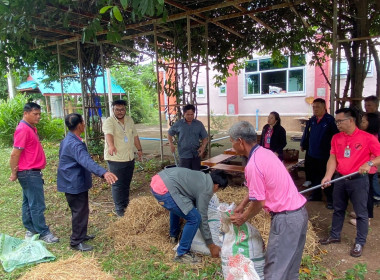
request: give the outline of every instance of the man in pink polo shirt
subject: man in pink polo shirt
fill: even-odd
[[[339,181],[335,183],[333,194],[333,203],[334,209],[330,237],[320,240],[321,245],[327,245],[333,243],[338,243],[341,241],[340,237],[345,217],[348,201],[350,199],[356,214],[357,234],[354,245],[349,254],[354,257],[360,257],[368,234],[368,215],[367,206],[369,186],[368,173],[372,166],[378,166],[380,163],[380,145],[376,137],[373,135],[358,129],[356,125],[356,113],[350,108],[344,108],[336,111],[336,116],[335,120],[340,132],[332,137],[330,157],[327,163],[327,168],[326,173],[322,181],[323,187],[330,186],[326,182],[330,182],[336,170],[336,178],[358,172],[360,173]],[[377,156],[371,160],[371,155]]]
[[[266,280],[282,280],[298,279],[303,250],[305,244],[308,220],[308,215],[305,206],[306,200],[298,191],[288,172],[283,164],[273,152],[264,148],[257,144],[257,136],[254,128],[249,122],[243,121],[234,124],[230,129],[229,133],[231,142],[233,147],[238,154],[246,156],[249,160],[245,169],[245,176],[249,192],[245,199],[239,204],[231,218],[231,220],[235,225],[240,226],[248,220],[258,214],[262,208],[272,215],[272,220],[265,260],[264,275]]]
[[[46,224],[44,215],[45,207],[42,173],[41,170],[45,168],[46,164],[46,160],[44,152],[37,133],[36,125],[40,121],[41,115],[41,108],[37,103],[29,102],[24,107],[23,119],[18,125],[14,134],[14,146],[11,153],[10,162],[11,172],[10,181],[14,181],[18,179],[23,190],[22,219],[26,232],[25,238],[29,238],[36,234],[40,234],[40,239],[48,243],[55,243],[60,240],[50,232],[49,228]]]

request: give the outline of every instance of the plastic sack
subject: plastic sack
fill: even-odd
[[[236,207],[234,203],[230,205],[223,203],[218,208],[221,213],[221,229],[224,233],[223,244],[221,250],[222,267],[224,278],[227,279],[230,269],[229,260],[232,256],[241,255],[249,259],[253,262],[254,268],[260,279],[264,279],[264,270],[265,260],[264,243],[260,233],[256,228],[247,222],[239,227],[232,224],[229,217],[233,214],[233,211]]]
[[[42,241],[38,240],[39,236],[38,234],[34,235],[31,239],[25,240],[18,239],[2,233],[0,235],[0,260],[2,264],[5,271],[10,272],[16,268],[25,266],[30,264],[34,264],[44,262],[52,261],[57,258],[45,248]]]
[[[255,269],[253,262],[249,259],[240,254],[234,256],[230,256],[228,263],[229,271],[226,280],[260,280],[260,278]]]
[[[220,247],[222,246],[220,227],[220,219],[221,215],[218,209],[220,203],[218,198],[216,194],[214,194],[211,199],[208,206],[208,222],[212,238],[214,244]],[[201,254],[206,255],[211,255],[211,253],[205,242],[205,241],[199,229],[198,229],[193,239],[190,251]],[[175,250],[178,248],[179,243],[172,249]]]
[[[220,203],[218,198],[216,194],[214,194],[209,203],[208,208],[208,223],[210,230],[212,238],[214,244],[220,247],[222,246],[220,235],[220,220],[221,214],[218,208]],[[199,229],[198,229],[192,243],[190,251],[198,253],[205,255],[211,255],[211,253],[205,242],[203,237]]]

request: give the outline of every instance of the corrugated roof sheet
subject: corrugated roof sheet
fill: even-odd
[[[17,88],[20,91],[26,90],[37,89],[38,88],[43,95],[61,95],[61,85],[59,81],[52,82],[48,84],[43,81],[47,79],[47,76],[41,71],[36,70],[29,75],[33,78],[28,81],[20,84]],[[64,94],[81,95],[81,85],[79,81],[72,79],[64,79]],[[116,80],[111,76],[111,89],[113,94],[125,94],[124,90],[121,86],[117,84]],[[101,76],[96,78],[96,83],[95,87],[98,94],[104,94],[103,76]],[[107,73],[105,73],[106,84],[105,82],[106,93],[108,93]]]

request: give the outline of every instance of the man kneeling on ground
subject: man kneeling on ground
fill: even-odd
[[[182,234],[174,261],[184,263],[196,263],[201,260],[190,252],[191,244],[196,233],[199,228],[202,235],[211,253],[212,257],[219,257],[221,248],[213,243],[212,237],[208,223],[208,205],[210,200],[215,192],[226,187],[228,182],[226,174],[221,170],[214,171],[210,174],[206,174],[200,171],[196,171],[185,168],[176,167],[166,169],[160,172],[153,177],[151,183],[152,194],[164,208],[170,211],[170,238],[173,243],[177,241],[180,234],[180,218],[186,219]]]

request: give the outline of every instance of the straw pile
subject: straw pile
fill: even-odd
[[[83,257],[82,254],[76,254],[69,258],[64,260],[56,261],[57,262],[39,264],[21,278],[21,280],[60,280],[60,279],[64,280],[68,279],[73,280],[80,280],[84,279],[93,280],[113,280],[114,278],[110,275],[102,271],[99,266],[96,259],[92,257]]]
[[[109,226],[107,233],[115,242],[115,250],[125,250],[126,246],[133,248],[138,248],[143,250],[148,253],[152,247],[156,247],[163,252],[167,261],[174,257],[173,245],[169,243],[169,212],[160,205],[153,196],[143,196],[131,200],[124,217]],[[247,194],[247,188],[243,187],[229,187],[217,193],[220,202],[230,203],[235,202],[237,205]],[[260,231],[266,244],[267,242],[271,223],[270,215],[263,211],[249,221],[253,225]],[[310,221],[304,253],[304,254],[313,256],[317,247],[317,236],[312,227]]]
[[[115,250],[124,250],[126,246],[133,248],[139,248],[148,251],[154,246],[164,252],[168,252],[172,251],[173,245],[169,243],[169,212],[159,204],[153,196],[142,196],[131,200],[125,213],[124,217],[111,224],[107,230],[107,234],[113,238],[115,242]]]

